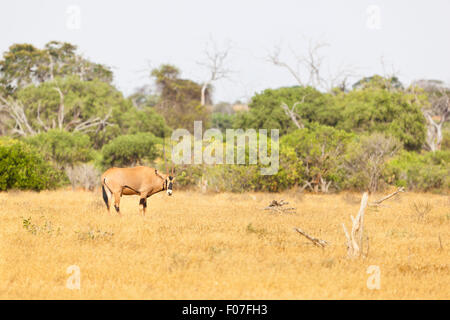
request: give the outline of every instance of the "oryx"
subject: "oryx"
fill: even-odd
[[[120,203],[120,199],[122,195],[139,195],[140,199],[139,203],[141,215],[145,215],[147,204],[147,198],[156,193],[166,190],[168,195],[171,196],[174,179],[173,172],[169,175],[168,170],[166,174],[160,173],[157,169],[143,166],[136,166],[138,167],[126,168],[120,168],[114,167],[109,169],[102,174],[101,178],[103,198],[105,202],[108,211],[110,212],[112,202],[112,198],[114,195],[114,207],[120,216],[120,211],[119,207]]]

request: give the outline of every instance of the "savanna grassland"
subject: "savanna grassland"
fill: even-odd
[[[368,299],[450,299],[450,198],[445,195],[406,193],[385,202],[386,207],[368,208],[364,218],[364,226],[369,240],[368,257],[351,260],[346,257],[345,238],[342,227],[343,221],[350,229],[350,214],[356,215],[361,197],[360,193],[344,193],[333,195],[322,195],[291,193],[204,194],[177,190],[171,198],[162,193],[150,198],[146,217],[139,216],[137,197],[123,197],[121,203],[122,217],[106,213],[100,192],[60,190],[40,192],[0,192],[0,298],[7,299]],[[274,199],[284,199],[297,209],[296,213],[272,213],[260,209]],[[65,286],[70,275],[66,269],[73,264],[80,268],[80,290],[70,290]],[[380,266],[380,290],[371,290],[367,288],[368,268],[372,265]],[[299,227],[314,236],[328,241],[330,245],[322,250],[294,231],[293,227]],[[379,195],[370,195],[370,200],[379,199]]]

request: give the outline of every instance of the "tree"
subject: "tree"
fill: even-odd
[[[301,55],[291,49],[292,54],[294,57],[294,64],[291,64],[285,61],[281,56],[282,51],[280,46],[275,46],[273,52],[268,55],[267,60],[274,65],[285,69],[292,75],[300,86],[310,86],[320,90],[331,92],[333,88],[338,87],[343,91],[346,91],[348,79],[355,74],[349,66],[345,66],[338,69],[336,73],[325,76],[324,73],[325,65],[329,71],[330,67],[329,64],[327,65],[325,57],[322,56],[320,52],[329,44],[322,42],[316,42],[311,40],[307,41],[308,45],[306,54]]]
[[[443,139],[443,129],[444,123],[450,120],[450,87],[443,82],[438,80],[420,80],[413,83],[413,86],[416,86],[424,90],[428,97],[429,104],[424,105],[422,111],[427,121],[427,131],[426,148],[431,151],[440,150]]]
[[[385,167],[388,160],[397,154],[401,149],[401,144],[397,139],[382,133],[374,133],[368,136],[364,135],[350,145],[348,154],[346,155],[345,166],[348,173],[346,181],[347,186],[369,191],[374,192],[380,190],[380,181]]]
[[[208,78],[203,83],[201,89],[201,105],[204,106],[207,102],[207,98],[211,98],[207,91],[211,91],[211,86],[213,82],[229,77],[230,71],[226,66],[226,61],[229,55],[230,50],[230,46],[228,45],[223,49],[219,49],[214,41],[211,40],[208,44],[204,52],[205,57],[203,62],[198,63],[205,67],[208,71]]]
[[[77,46],[64,42],[51,41],[45,45],[44,49],[39,49],[30,44],[13,44],[8,51],[3,54],[3,58],[0,62],[0,94],[7,96],[13,94],[19,89],[31,84],[38,84],[52,80],[57,77],[63,77],[76,75],[83,81],[97,79],[108,83],[112,82],[113,75],[111,70],[107,67],[103,65],[89,61],[76,53]]]
[[[419,97],[408,92],[387,90],[376,85],[369,85],[363,88],[351,91],[347,93],[342,92],[333,97],[331,101],[334,105],[332,108],[340,117],[336,124],[337,128],[361,133],[366,132],[370,133],[379,132],[398,138],[407,150],[420,150],[425,140],[425,135],[426,131],[425,120],[422,114],[421,108],[425,102],[423,97]]]
[[[297,155],[297,159],[303,163],[304,171],[304,179],[305,183],[303,188],[309,187],[313,192],[328,192],[331,186],[338,189],[344,180],[344,172],[342,168],[342,159],[347,150],[347,146],[353,138],[353,134],[327,126],[323,126],[315,124],[309,127],[311,128],[299,129],[282,137],[279,143],[285,147],[292,147]]]
[[[35,147],[46,161],[51,161],[54,165],[60,169],[63,169],[68,167],[72,167],[76,164],[89,161],[93,159],[90,139],[88,135],[77,132],[69,132],[58,129],[53,129],[46,132],[40,133],[32,137],[27,138],[25,141],[29,144]]]
[[[141,109],[145,107],[155,107],[158,101],[158,96],[155,92],[154,94],[152,87],[149,85],[143,85],[143,86],[136,88],[132,94],[128,97],[132,101],[134,106],[138,109]]]
[[[133,108],[131,101],[123,97],[122,93],[109,84],[99,80],[83,81],[76,76],[63,78],[56,78],[52,81],[45,82],[38,85],[31,85],[17,91],[14,97],[2,98],[0,95],[0,107],[8,116],[6,125],[10,128],[10,133],[21,136],[31,136],[54,129],[58,129],[73,132],[80,132],[88,134],[95,147],[100,147],[108,140],[120,134],[122,129],[116,127],[121,117],[128,111]]]
[[[396,76],[387,77],[383,77],[378,75],[374,75],[372,76],[363,78],[354,83],[352,87],[354,90],[368,88],[373,88],[373,87],[390,90],[403,90],[404,86]]]
[[[201,106],[201,86],[193,81],[180,78],[180,71],[175,67],[171,65],[162,65],[161,67],[152,71],[151,75],[156,78],[156,83],[160,93],[160,98],[155,108],[163,115],[168,125],[173,128],[185,128],[193,132],[193,124],[195,120],[203,121],[204,125],[203,127],[206,128],[209,121],[209,113],[205,106]]]
[[[158,137],[166,137],[170,135],[171,129],[167,125],[163,117],[159,114],[156,111],[153,107],[143,107],[139,109],[134,106],[127,111],[122,114],[116,119],[114,121],[120,129],[121,134],[134,134],[142,132],[151,133]]]
[[[338,114],[328,108],[333,105],[328,103],[329,95],[322,93],[311,87],[291,87],[289,88],[267,89],[260,93],[253,96],[249,106],[250,110],[246,112],[237,113],[234,128],[252,128],[257,129],[261,128],[268,129],[279,129],[281,136],[300,127],[291,120],[291,115],[285,111],[287,108],[298,117],[298,122],[301,122],[303,126],[307,123],[312,122],[318,122],[329,125],[335,125]]]
[[[156,144],[161,141],[150,133],[137,133],[139,134],[127,135],[123,135],[115,138],[107,144],[103,146],[102,151],[103,158],[102,163],[105,167],[118,166],[133,166],[137,164],[142,164],[145,160],[149,161],[153,160],[157,157],[158,153],[156,148]]]

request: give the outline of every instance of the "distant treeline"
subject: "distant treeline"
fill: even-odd
[[[391,185],[404,186],[414,190],[445,192],[450,188],[450,129],[447,122],[450,117],[450,90],[444,83],[434,80],[420,80],[406,87],[395,77],[386,78],[376,75],[361,79],[350,89],[334,88],[324,93],[310,86],[297,86],[265,90],[254,95],[249,102],[212,103],[213,88],[181,77],[178,69],[171,65],[162,65],[149,73],[156,86],[142,86],[127,98],[112,85],[113,73],[108,67],[85,59],[76,53],[76,47],[68,43],[50,42],[42,50],[27,44],[13,44],[0,61],[0,166],[0,191],[12,188],[40,190],[54,188],[70,184],[91,189],[98,185],[99,172],[111,166],[151,165],[165,171],[163,149],[170,162],[170,147],[169,138],[173,129],[186,128],[192,132],[194,120],[203,120],[203,129],[216,128],[224,132],[227,128],[280,129],[280,164],[278,173],[272,176],[260,176],[259,165],[193,165],[177,166],[177,185],[184,188],[201,187],[207,190],[241,192],[250,190],[277,191],[295,187],[314,192],[333,192],[347,189],[376,191]]]

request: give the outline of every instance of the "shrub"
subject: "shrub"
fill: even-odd
[[[7,190],[12,188],[17,189],[26,189],[39,191],[39,190],[55,188],[67,182],[67,178],[64,173],[55,169],[47,162],[43,158],[35,149],[27,144],[17,140],[9,139],[0,139],[0,190]]]
[[[92,160],[92,152],[90,138],[85,134],[77,132],[68,132],[63,130],[53,129],[26,139],[25,141],[38,149],[45,160],[53,162],[57,167],[62,168],[75,165],[75,164]]]
[[[354,135],[331,127],[314,124],[308,128],[300,129],[282,137],[280,143],[284,147],[291,147],[295,154],[297,159],[303,163],[303,170],[302,175],[305,186],[309,186],[311,190],[315,191],[328,192],[330,187],[334,187],[335,189],[339,189],[345,178],[345,173],[342,166],[342,158],[346,151],[348,145],[354,137]]]
[[[124,135],[117,137],[103,147],[102,152],[103,157],[101,162],[104,167],[119,166],[133,166],[137,164],[142,164],[146,160],[151,161],[155,159],[158,154],[156,146],[160,139],[155,137],[152,133],[139,133],[138,134]]]
[[[355,188],[359,190],[364,190],[377,191],[382,187],[380,184],[383,171],[389,158],[393,157],[401,149],[401,144],[396,138],[385,135],[381,133],[374,133],[368,136],[361,136],[349,146],[349,151],[345,158],[345,165],[347,173],[346,181],[344,186],[348,188]]]
[[[334,125],[337,120],[338,113],[332,111],[329,107],[334,105],[328,103],[329,95],[323,94],[317,90],[311,87],[303,87],[295,86],[295,87],[272,89],[267,89],[253,96],[249,105],[250,110],[247,112],[240,112],[236,114],[234,122],[234,128],[252,128],[257,129],[261,128],[268,129],[280,129],[280,136],[297,129],[291,120],[286,114],[282,107],[283,102],[290,107],[296,105],[295,110],[304,122],[319,122],[330,125]]]
[[[422,154],[404,151],[388,163],[384,174],[385,180],[389,183],[393,183],[398,186],[402,186],[407,187],[412,190],[429,191],[444,191],[450,189],[450,151],[441,151],[429,152]]]
[[[423,96],[418,96],[400,91],[393,91],[375,86],[367,86],[367,87],[336,95],[333,100],[334,108],[341,116],[342,120],[337,123],[337,128],[355,132],[368,133],[379,132],[387,134],[397,138],[407,150],[420,150],[425,142],[426,128],[426,122],[421,110],[421,108],[425,102]]]

